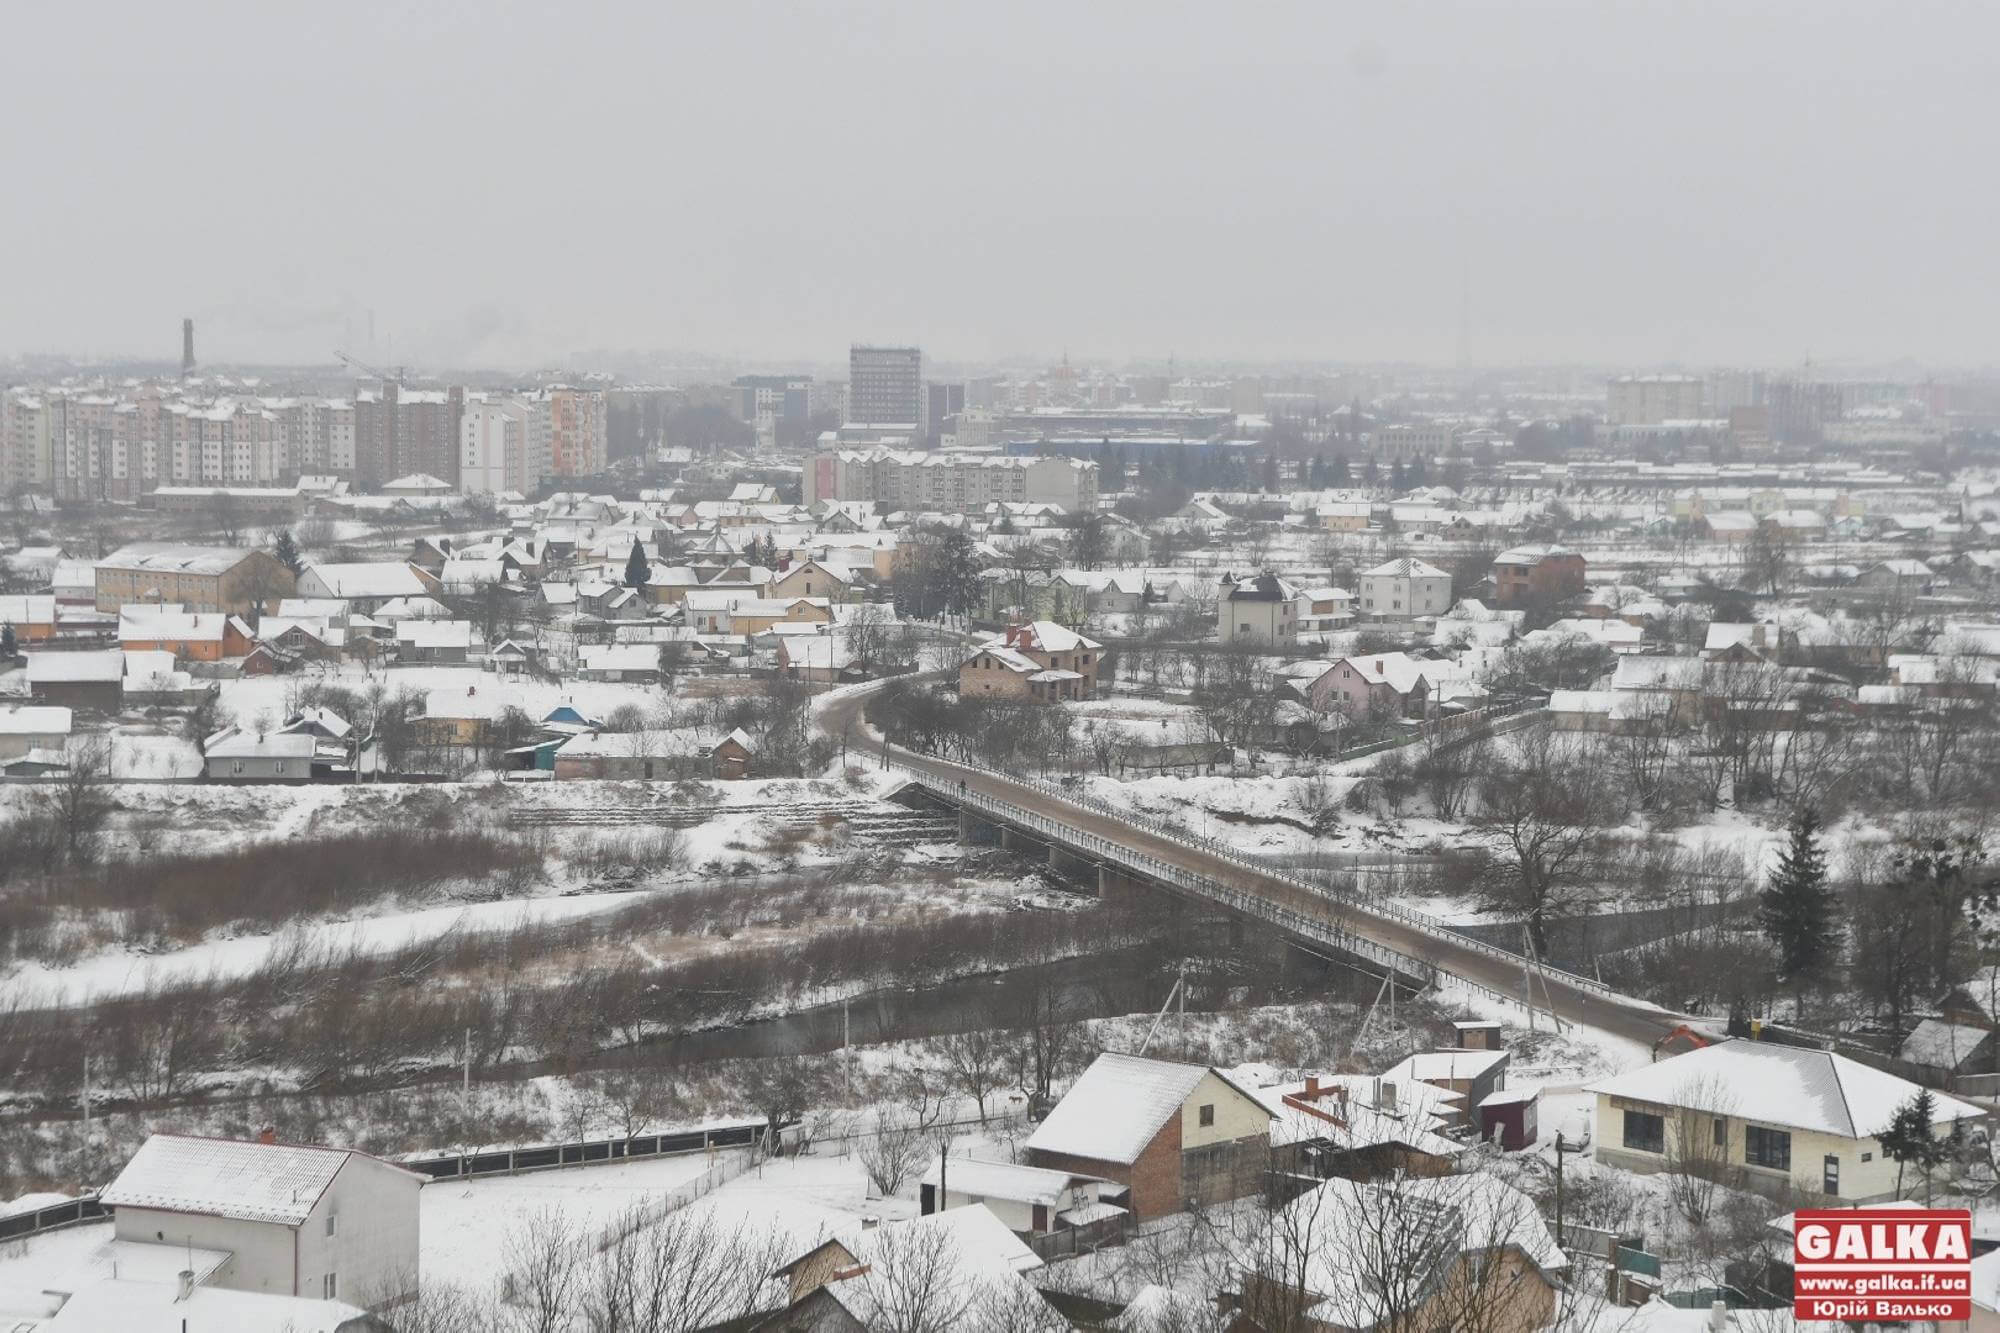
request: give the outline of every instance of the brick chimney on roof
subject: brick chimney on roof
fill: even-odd
[[[259,1131],[258,1142],[264,1145],[274,1145],[276,1141],[276,1128],[271,1126],[266,1126]]]

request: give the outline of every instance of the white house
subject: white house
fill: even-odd
[[[207,776],[212,780],[305,781],[311,778],[311,763],[317,751],[318,741],[313,735],[281,731],[262,733],[243,731],[231,727],[209,739],[204,748]]]
[[[1399,557],[1364,572],[1360,577],[1360,619],[1373,621],[1397,620],[1443,615],[1451,606],[1451,575],[1415,557]]]
[[[1831,1052],[1734,1039],[1586,1085],[1596,1096],[1595,1151],[1600,1162],[1641,1172],[1669,1169],[1677,1158],[1740,1169],[1745,1186],[1767,1193],[1791,1192],[1848,1201],[1872,1201],[1894,1196],[1898,1187],[1898,1165],[1883,1152],[1880,1138],[1899,1108],[1919,1091],[1919,1085]],[[1983,1109],[1941,1094],[1933,1094],[1933,1129],[1941,1134],[1985,1116]]]
[[[1267,571],[1243,580],[1228,582],[1218,598],[1217,611],[1218,638],[1225,643],[1290,643],[1297,639],[1301,594],[1295,586]]]
[[[394,599],[426,597],[432,590],[415,568],[405,562],[372,562],[368,563],[335,563],[310,565],[297,577],[295,591],[298,598],[339,599],[351,609],[367,613]]]
[[[51,706],[23,706],[0,709],[0,760],[19,758],[33,750],[63,751],[71,734],[73,718],[70,707]]]
[[[120,1241],[226,1254],[203,1279],[203,1285],[232,1290],[343,1301],[374,1310],[397,1305],[415,1295],[418,1273],[420,1175],[353,1150],[274,1142],[268,1130],[260,1141],[223,1140],[159,1133],[151,1135],[100,1198],[114,1213],[114,1235]]]

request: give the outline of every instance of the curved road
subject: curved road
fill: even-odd
[[[852,746],[878,758],[885,752],[903,767],[930,774],[950,788],[962,781],[978,793],[1028,809],[1301,915],[1318,918],[1411,958],[1430,962],[1440,971],[1515,998],[1522,994],[1523,972],[1520,963],[1435,935],[1397,919],[1368,911],[1365,905],[1333,902],[1304,888],[1093,809],[1071,803],[1007,777],[924,756],[887,744],[860,716],[871,689],[866,685],[831,692],[822,697],[817,713],[821,728],[837,739],[845,735]],[[1572,986],[1556,975],[1547,976],[1547,991],[1559,1017],[1650,1046],[1678,1025],[1706,1023],[1635,998]]]

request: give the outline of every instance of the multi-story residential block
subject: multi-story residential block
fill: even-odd
[[[1629,375],[1612,378],[1607,385],[1607,420],[1610,425],[1657,425],[1664,422],[1700,419],[1703,411],[1704,383],[1698,376],[1657,374],[1653,375]]]
[[[851,346],[849,388],[845,419],[848,423],[881,425],[900,424],[916,428],[924,420],[922,354],[918,347]]]
[[[1093,508],[1097,498],[1097,465],[1091,461],[1060,457],[1028,457],[933,453],[877,448],[865,450],[826,449],[816,454],[804,472],[803,499],[807,505],[823,500],[856,500],[886,504],[895,509],[965,512],[996,502],[1048,503],[1072,513]]]
[[[583,477],[602,473],[608,465],[605,402],[603,392],[560,385],[550,387],[536,397],[546,418],[547,475],[559,477]]]
[[[460,487],[466,494],[514,492],[525,496],[542,483],[546,455],[537,445],[541,436],[537,429],[538,407],[519,396],[474,394],[468,396],[461,424]]]

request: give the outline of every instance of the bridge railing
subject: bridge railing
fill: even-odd
[[[1523,955],[1454,931],[1439,918],[1388,899],[1375,899],[1365,906],[1341,902],[1328,896],[1325,887],[1302,876],[1263,865],[1216,839],[1198,836],[1044,780],[1009,775],[1009,779],[1060,800],[1142,828],[1153,835],[1228,862],[1249,872],[1303,891],[1338,912],[1387,917],[1451,947],[1472,950],[1514,965],[1531,965]],[[969,788],[956,793],[963,802],[989,811],[1022,826],[1044,832],[1155,877],[1224,902],[1247,915],[1273,921],[1310,938],[1321,938],[1325,922],[1303,929],[1311,919],[1258,895],[1253,895],[1037,812]],[[1438,969],[1433,961],[1415,958],[1339,928],[1338,938],[1324,941],[1378,961],[1413,969],[1417,975],[1429,976]],[[1549,983],[1606,997],[1617,994],[1598,980],[1540,964],[1535,973]],[[926,775],[921,768],[894,760],[895,765],[920,778]],[[975,771],[947,760],[926,760],[942,767]]]

